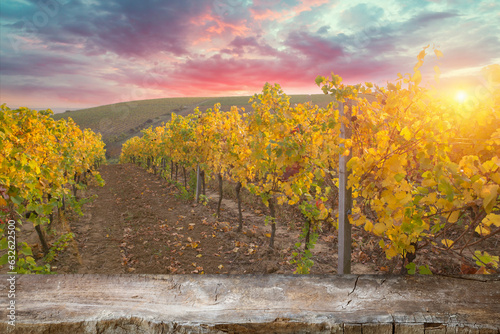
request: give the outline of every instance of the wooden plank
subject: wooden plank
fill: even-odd
[[[416,323],[418,324],[396,324],[394,334],[424,334],[424,324],[420,324]]]
[[[385,324],[376,323],[372,324],[363,324],[362,327],[362,333],[365,334],[393,334],[393,324]]]
[[[345,324],[344,325],[344,329],[343,333],[346,334],[362,334],[362,325],[360,324],[355,324],[347,323]]]
[[[500,334],[500,276],[483,277],[467,276],[462,278],[431,276],[399,277],[339,275],[268,275],[264,276],[182,275],[18,275],[16,281],[16,327],[7,324],[8,287],[6,275],[0,275],[0,333],[220,333],[224,332],[269,333],[358,333],[360,328],[363,333],[387,333],[394,328],[394,333],[421,333],[432,328],[445,328],[447,333],[475,333]]]

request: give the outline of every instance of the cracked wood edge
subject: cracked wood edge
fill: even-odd
[[[428,333],[439,334],[440,325],[450,328],[467,328],[500,334],[500,276],[481,277],[480,281],[470,277],[416,276],[405,277],[401,276],[351,275],[337,276],[321,275],[299,276],[275,275],[253,276],[248,275],[234,276],[210,275],[197,276],[183,275],[24,275],[18,275],[16,288],[17,328],[43,328],[47,326],[72,326],[90,324],[90,328],[107,323],[120,323],[124,326],[136,322],[149,326],[164,324],[197,328],[229,329],[235,326],[254,326],[251,331],[257,331],[256,325],[268,326],[277,322],[288,327],[301,324],[318,328],[342,328],[343,333],[352,331],[345,324],[362,324],[366,326],[380,324],[391,325],[394,331],[396,324],[421,326]],[[1,307],[0,312],[0,331],[8,329],[6,307]],[[7,275],[1,275],[0,290],[7,291]],[[0,296],[0,305],[8,304],[7,295],[4,291]]]

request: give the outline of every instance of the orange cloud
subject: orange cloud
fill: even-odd
[[[226,22],[217,17],[207,13],[203,14],[203,15],[190,19],[191,24],[200,27],[190,39],[190,45],[199,45],[208,42],[212,42],[214,36],[226,35],[237,36],[246,36],[251,30],[251,28],[247,26],[247,21],[245,20],[240,23],[232,23]]]
[[[250,30],[251,29],[245,25],[247,24],[233,24],[222,21],[216,18],[216,19],[212,20],[217,24],[212,26],[205,30],[212,33],[221,34],[226,31],[231,31],[233,35],[242,36],[246,35]]]
[[[216,17],[209,14],[205,14],[197,18],[193,18],[189,21],[194,25],[209,27],[204,30],[213,34],[221,34],[229,30],[233,35],[241,36],[246,35],[250,30],[245,19],[241,24],[235,24],[223,21]]]

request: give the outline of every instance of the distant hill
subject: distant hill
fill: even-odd
[[[150,126],[156,127],[170,120],[172,112],[185,117],[197,107],[202,111],[213,107],[215,103],[221,103],[221,110],[228,111],[234,105],[251,111],[251,106],[248,102],[251,96],[238,96],[236,97],[197,97],[175,98],[166,98],[124,102],[84,109],[68,111],[63,113],[53,114],[55,120],[71,117],[81,128],[89,128],[96,132],[101,133],[107,149],[107,158],[113,161],[119,157],[121,150],[121,146],[125,141],[134,136],[141,135],[141,130]],[[310,95],[290,95],[290,104],[302,103],[310,101],[319,106],[325,106],[333,100],[331,96],[320,94]]]

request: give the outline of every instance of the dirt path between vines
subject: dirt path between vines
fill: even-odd
[[[75,237],[73,244],[53,262],[53,270],[59,273],[95,273],[188,274],[195,273],[216,274],[236,274],[293,273],[295,266],[289,263],[301,229],[298,222],[279,223],[274,250],[268,248],[270,228],[264,224],[265,216],[262,210],[245,207],[244,218],[245,225],[242,232],[237,234],[237,205],[232,199],[225,199],[222,204],[223,211],[219,220],[214,217],[217,200],[215,192],[208,192],[209,204],[205,206],[181,199],[178,190],[163,179],[132,164],[104,165],[99,171],[106,183],[105,187],[90,186],[84,195],[89,196],[97,195],[97,199],[83,206],[84,216],[70,216],[69,226]],[[337,262],[335,235],[330,232],[321,234],[314,251],[312,273],[335,273]],[[352,273],[377,273],[377,267],[372,263],[354,263]]]

